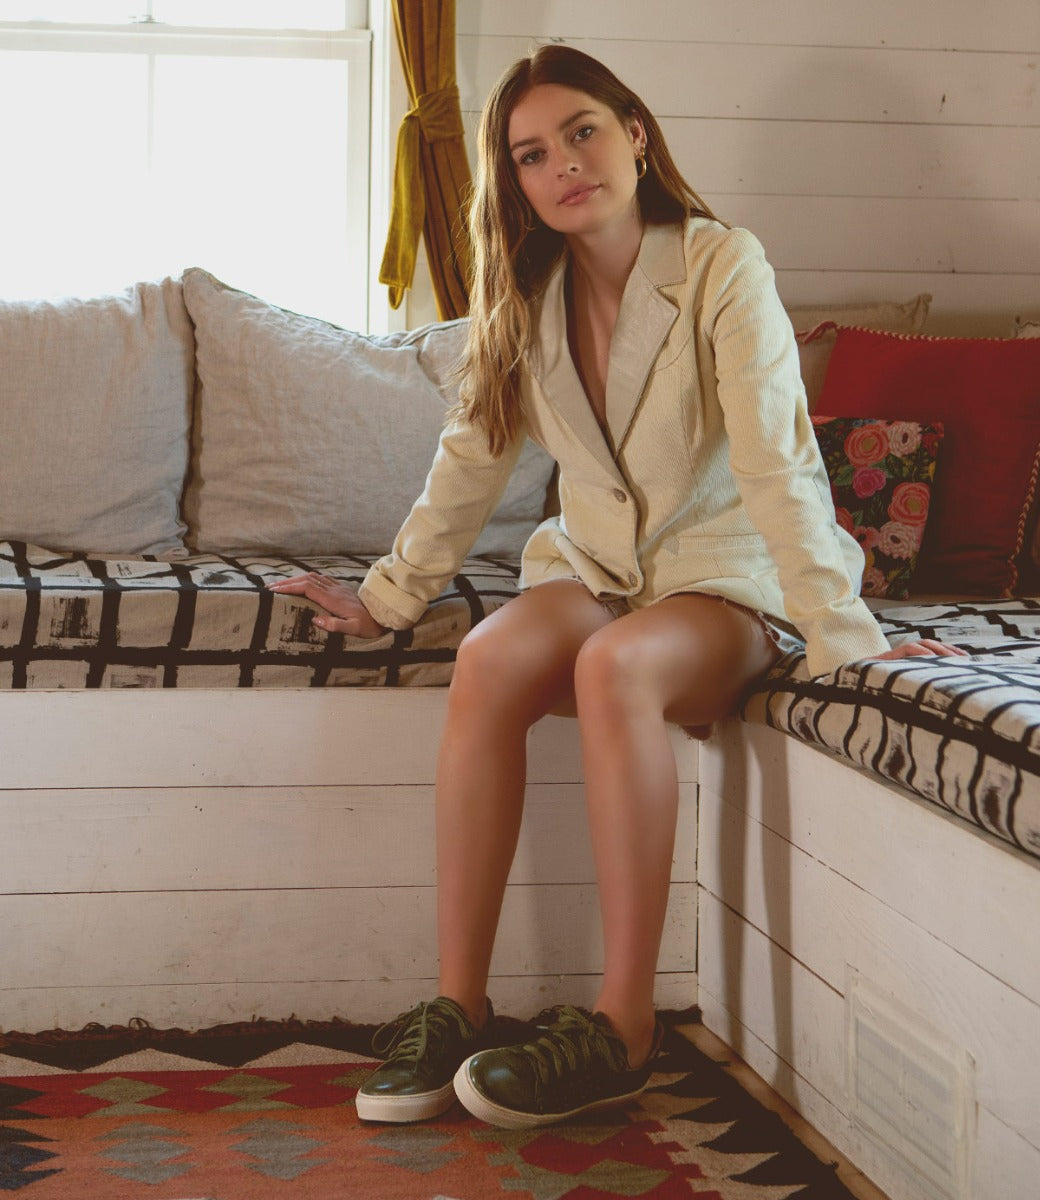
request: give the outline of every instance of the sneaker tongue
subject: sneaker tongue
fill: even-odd
[[[615,1028],[607,1015],[601,1012],[595,1012],[591,1018],[592,1022],[601,1029],[617,1059],[617,1066],[621,1069],[629,1069],[628,1050],[624,1040]]]
[[[591,1013],[591,1022],[601,1029],[611,1042],[616,1042],[623,1046],[624,1042],[608,1016],[604,1013],[600,1012]]]

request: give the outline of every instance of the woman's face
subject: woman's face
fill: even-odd
[[[599,232],[619,221],[638,220],[636,160],[646,142],[642,124],[635,116],[622,123],[611,109],[582,92],[560,85],[543,83],[528,91],[512,110],[508,128],[509,151],[519,185],[538,217],[552,229],[572,237]]]

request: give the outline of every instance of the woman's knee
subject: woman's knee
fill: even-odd
[[[491,715],[504,713],[529,725],[541,718],[559,701],[561,691],[568,691],[573,658],[549,636],[536,630],[517,630],[512,623],[485,621],[474,628],[463,640],[457,653],[451,686],[451,699],[454,706],[465,708],[470,715]]]
[[[464,637],[457,650],[452,679],[452,687],[455,691],[473,687],[489,691],[500,681],[504,683],[513,677],[518,668],[517,657],[507,631],[499,629],[486,620],[477,625]]]
[[[579,712],[591,717],[656,712],[683,725],[713,721],[731,711],[746,680],[758,671],[756,645],[764,636],[742,610],[707,600],[684,604],[681,597],[676,603],[646,610],[622,618],[589,639],[578,654],[575,670],[575,690]]]
[[[621,623],[617,622],[597,632],[584,643],[577,656],[574,675],[575,694],[579,710],[626,707],[630,705],[644,706],[654,702],[655,692],[652,658],[636,638],[628,636]]]

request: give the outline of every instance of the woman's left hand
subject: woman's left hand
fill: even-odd
[[[920,656],[969,656],[967,651],[959,647],[951,645],[932,639],[921,639],[903,643],[881,654],[870,656],[870,660],[892,660]]]

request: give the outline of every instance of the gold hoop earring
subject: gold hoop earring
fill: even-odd
[[[641,153],[636,160],[636,171],[637,179],[641,179],[644,178],[647,172],[647,162],[645,154]]]

